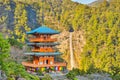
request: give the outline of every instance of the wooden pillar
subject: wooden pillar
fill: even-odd
[[[48,34],[48,39],[50,39],[50,34]]]
[[[50,56],[49,59],[49,63],[50,65],[54,64],[54,57]]]
[[[38,57],[37,56],[33,56],[33,64],[38,64]]]
[[[35,56],[33,56],[33,64],[35,64]]]
[[[43,60],[44,62],[43,58],[45,57],[39,57],[39,63],[38,61],[39,65],[40,65],[44,64]]]

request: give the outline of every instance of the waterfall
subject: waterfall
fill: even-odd
[[[75,67],[74,58],[73,52],[72,39],[72,32],[70,32],[70,38],[69,36],[70,40],[69,38],[70,42],[69,46],[70,44],[70,62],[71,70]]]

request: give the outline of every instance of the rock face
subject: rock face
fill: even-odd
[[[28,47],[24,46],[23,49],[20,49],[14,46],[11,46],[10,53],[11,58],[16,61],[16,62],[21,64],[21,62],[22,62],[24,57],[25,57],[27,56],[23,54],[26,52],[27,48]],[[24,58],[24,60],[25,60],[25,59]]]
[[[108,74],[102,74],[104,75],[98,74],[90,74],[92,75],[82,76],[77,76],[77,79],[80,80],[112,80],[112,78],[110,78]]]
[[[0,71],[0,80],[7,80],[7,77],[5,73],[1,70]]]
[[[111,80],[113,79],[109,77],[111,76],[107,74],[101,74],[95,73],[97,74],[91,74],[83,76],[79,75],[78,77],[77,75],[75,80]],[[54,79],[52,80],[71,80],[69,79],[64,75],[57,74],[53,76],[52,75],[50,76]]]
[[[19,80],[25,80],[27,79],[21,78],[16,79]]]
[[[84,36],[84,32],[82,31],[76,31],[72,32],[72,42],[73,52],[75,64],[75,68],[79,68],[81,66],[79,65],[80,59],[80,54],[83,50],[83,48],[86,43],[85,37]],[[69,31],[63,31],[59,34],[52,37],[59,39],[58,40],[58,41],[60,44],[58,47],[59,50],[61,50],[59,51],[63,53],[62,57],[67,63],[68,68],[70,68],[70,44],[69,46],[70,42],[69,44],[70,39],[69,41],[70,37],[69,38],[70,34]]]

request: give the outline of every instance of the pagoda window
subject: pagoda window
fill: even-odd
[[[38,37],[40,38],[41,37],[40,33]]]
[[[34,37],[34,38],[38,38],[39,36],[40,35],[36,33]]]
[[[43,38],[46,39],[47,39],[47,35],[44,35]]]
[[[43,35],[40,35],[40,38],[43,38]]]
[[[44,63],[42,61],[38,63],[41,65]]]
[[[33,61],[33,64],[35,64],[35,61]]]
[[[29,37],[32,38],[36,38],[36,36],[32,36],[34,37]]]
[[[52,60],[51,62],[50,60],[50,64],[53,64]]]
[[[44,60],[44,64],[48,64],[48,60]]]
[[[46,60],[46,64],[48,64],[48,60]]]
[[[50,39],[50,35],[49,34],[47,35],[48,39]]]

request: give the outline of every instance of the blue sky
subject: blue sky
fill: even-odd
[[[71,0],[77,2],[84,4],[88,4],[97,0]]]

